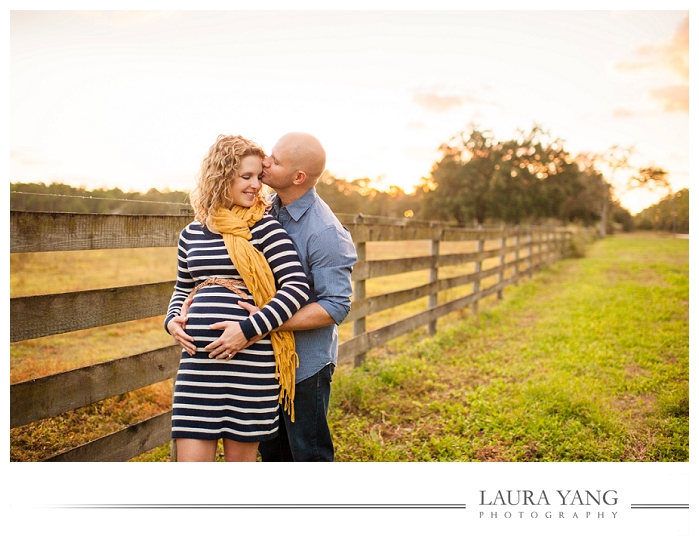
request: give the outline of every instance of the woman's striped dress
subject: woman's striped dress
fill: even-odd
[[[175,383],[172,418],[172,437],[211,440],[223,438],[244,442],[256,442],[274,438],[278,432],[279,385],[275,377],[274,354],[269,336],[234,355],[230,360],[210,358],[204,348],[222,334],[223,330],[210,330],[209,325],[226,320],[241,321],[242,332],[250,339],[253,334],[266,334],[291,317],[309,298],[309,286],[293,244],[280,224],[268,214],[251,228],[253,246],[263,253],[271,267],[278,289],[273,299],[257,313],[251,316],[238,305],[239,296],[220,285],[206,286],[197,291],[191,304],[184,330],[194,338],[197,351],[193,357],[183,351]],[[178,245],[178,276],[165,321],[166,331],[168,322],[180,313],[183,302],[196,285],[212,277],[243,280],[230,259],[221,235],[213,233],[196,220],[182,230]],[[250,295],[249,291],[243,287],[243,293]]]

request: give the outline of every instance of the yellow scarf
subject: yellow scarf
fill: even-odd
[[[235,205],[231,210],[221,208],[210,219],[211,227],[222,234],[228,254],[253,297],[256,306],[261,308],[269,302],[277,292],[272,271],[264,255],[250,243],[251,235],[250,228],[263,217],[265,210],[265,200],[258,197],[255,204],[249,208]],[[279,380],[280,386],[279,401],[294,421],[295,372],[299,362],[295,349],[295,341],[293,333],[288,331],[271,331],[271,340],[275,356],[276,368],[275,377]]]

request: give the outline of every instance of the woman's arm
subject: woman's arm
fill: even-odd
[[[181,232],[178,244],[177,275],[175,287],[169,303],[166,317],[164,323],[165,330],[172,335],[176,342],[190,355],[194,355],[196,349],[193,343],[193,338],[185,332],[186,314],[186,310],[183,310],[183,305],[185,301],[194,288],[194,281],[188,269],[186,257],[187,257],[187,244],[183,235],[186,229]]]

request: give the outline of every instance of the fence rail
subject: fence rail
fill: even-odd
[[[359,259],[353,271],[354,299],[347,321],[354,322],[353,337],[339,345],[339,361],[361,363],[368,351],[424,325],[434,334],[438,318],[469,306],[475,313],[479,300],[494,294],[501,298],[504,289],[543,266],[568,255],[571,232],[560,228],[509,228],[467,229],[441,224],[408,224],[398,221],[383,221],[357,216],[351,219],[343,218],[357,248]],[[11,428],[22,426],[175,377],[180,351],[179,346],[171,345],[159,349],[17,383],[10,385]],[[11,253],[176,246],[179,233],[191,220],[191,216],[147,215],[117,215],[19,212],[11,211]],[[141,285],[14,298],[10,300],[11,342],[15,342],[165,314],[175,280]],[[44,461],[126,461],[170,440],[170,412],[165,412],[109,435],[53,456]],[[387,260],[367,260],[367,243],[393,241],[430,241],[429,255]],[[421,270],[429,270],[429,282],[420,286],[370,297],[366,297],[366,280]],[[426,310],[371,331],[366,331],[366,317],[424,297],[429,298]],[[439,254],[441,242],[471,241],[476,243],[476,252]],[[438,293],[472,283],[472,293],[438,305]],[[474,264],[473,272],[439,280],[439,268]],[[497,283],[481,289],[481,281],[497,275]],[[483,261],[498,258],[498,266],[482,269]]]

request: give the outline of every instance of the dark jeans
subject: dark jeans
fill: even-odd
[[[334,461],[334,448],[330,431],[327,421],[327,415],[334,364],[328,364],[316,374],[296,384],[294,404],[295,408],[295,421],[291,422],[289,414],[280,408],[280,421],[279,434],[277,438],[259,443],[259,451],[263,461]]]

